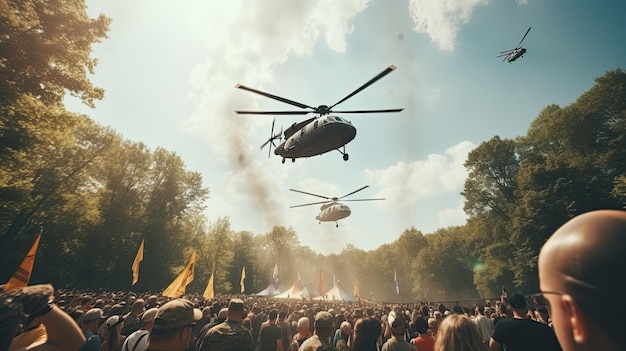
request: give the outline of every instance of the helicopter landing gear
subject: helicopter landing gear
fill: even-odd
[[[338,226],[338,222],[336,222],[336,228],[340,227]]]
[[[336,150],[338,151],[343,155],[343,159],[344,161],[348,161],[349,159],[349,154],[345,152],[345,144],[343,147],[343,151],[339,149]]]
[[[285,158],[282,159],[282,164],[286,163],[285,162]]]
[[[297,159],[293,158],[292,159],[292,163],[295,163],[295,160]]]

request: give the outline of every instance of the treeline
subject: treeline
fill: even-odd
[[[323,256],[300,244],[293,228],[275,227],[268,233],[234,232],[226,216],[210,224],[202,213],[210,191],[203,186],[201,174],[188,170],[179,155],[161,148],[152,151],[140,142],[126,140],[111,128],[98,125],[88,117],[67,111],[61,102],[68,91],[90,105],[104,95],[102,89],[92,86],[87,77],[97,62],[90,58],[92,44],[105,38],[110,20],[104,16],[89,20],[83,2],[48,1],[7,2],[0,12],[0,55],[4,60],[0,68],[0,160],[0,282],[7,281],[42,228],[43,233],[31,282],[51,282],[60,287],[116,290],[161,291],[182,270],[194,247],[197,251],[195,279],[187,291],[201,293],[214,273],[216,293],[238,293],[242,266],[246,266],[246,293],[257,292],[266,287],[277,262],[282,289],[294,283],[298,274],[316,289],[320,270],[327,290],[335,277],[349,291],[358,277],[361,297],[379,300],[420,301],[499,296],[502,285],[521,292],[537,292],[536,258],[541,245],[558,226],[574,215],[597,208],[625,209],[626,194],[626,74],[620,69],[609,71],[571,105],[563,108],[552,104],[539,113],[526,134],[515,139],[492,138],[471,151],[465,165],[470,172],[462,193],[469,219],[466,225],[440,229],[427,235],[409,227],[396,241],[367,252],[348,244],[339,254]],[[146,247],[137,285],[131,287],[131,265],[142,239]],[[395,296],[394,271],[399,279],[400,295]],[[396,237],[399,233],[381,232],[376,235]]]

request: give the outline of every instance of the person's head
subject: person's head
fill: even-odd
[[[252,331],[252,319],[251,319],[247,317],[243,319],[242,323],[244,327],[250,331]]]
[[[526,300],[524,296],[518,293],[515,293],[509,296],[507,301],[509,306],[518,317],[523,317],[526,315],[527,309],[527,304]]]
[[[117,315],[115,315],[108,318],[105,323],[106,329],[106,333],[109,334],[113,334],[120,333],[123,324],[122,324],[124,320],[121,316]]]
[[[298,321],[297,328],[298,332],[303,336],[303,335],[307,335],[309,330],[310,330],[310,322],[308,317],[301,317]]]
[[[538,265],[540,289],[549,304],[550,314],[555,332],[564,350],[590,350],[594,349],[613,350],[626,350],[626,341],[622,334],[626,327],[626,304],[615,304],[611,311],[606,311],[605,302],[614,300],[626,287],[626,281],[615,272],[626,265],[626,212],[615,210],[597,210],[580,215],[570,220],[559,228],[544,244],[539,255]]]
[[[232,298],[229,302],[227,310],[227,318],[231,320],[235,320],[238,321],[242,320],[244,307],[244,304],[242,300],[236,298]]]
[[[186,299],[179,298],[170,301],[159,307],[154,322],[153,328],[149,335],[148,343],[151,348],[162,348],[172,350],[184,350],[188,345],[192,335],[195,322],[202,317],[202,312],[194,307],[193,303]]]
[[[387,319],[388,323],[388,328],[390,329],[391,335],[398,337],[404,336],[406,329],[406,322],[402,314],[394,311],[391,311],[389,314]]]
[[[269,312],[268,317],[269,321],[276,321],[278,315],[278,311],[275,309],[273,309]]]
[[[133,302],[130,313],[137,316],[144,312],[145,308],[145,303],[143,299],[137,299]]]
[[[315,315],[314,324],[314,329],[315,333],[320,337],[326,337],[330,336],[333,330],[333,318],[331,314],[325,311],[320,311]]]
[[[489,350],[483,342],[476,325],[470,318],[462,314],[452,314],[443,319],[438,328],[437,335],[435,339],[434,350],[439,351],[487,351]]]
[[[347,321],[343,321],[340,326],[339,330],[340,330],[341,335],[345,336],[349,336],[352,330],[352,328],[351,324]]]
[[[147,310],[141,315],[141,329],[147,330],[151,330],[154,324],[154,321],[158,312],[158,308],[151,308]]]
[[[354,324],[352,349],[365,351],[378,350],[377,342],[380,335],[382,327],[380,322],[373,318],[359,318]]]
[[[81,325],[82,329],[87,330],[93,332],[98,329],[99,323],[103,315],[103,311],[99,308],[92,308],[83,315],[81,319]]]

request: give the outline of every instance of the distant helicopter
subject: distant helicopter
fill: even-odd
[[[496,57],[500,57],[504,56],[504,57],[503,61],[507,61],[511,63],[521,57],[525,54],[527,50],[521,46],[522,41],[524,40],[528,33],[531,29],[531,27],[529,27],[527,31],[520,41],[516,48],[500,52],[502,53]]]
[[[320,213],[315,217],[321,225],[321,222],[334,221],[338,228],[338,221],[349,216],[352,213],[349,207],[339,202],[338,201],[353,194],[369,187],[368,184],[359,189],[340,197],[328,197],[294,189],[288,189],[291,191],[305,194],[327,199],[326,201],[322,201],[298,205],[289,207],[292,208],[307,206],[311,205],[322,204],[320,208]],[[371,198],[369,199],[356,199],[342,200],[345,201],[367,201],[386,200],[383,198]]]
[[[275,147],[274,153],[282,157],[282,164],[290,157],[294,163],[296,158],[309,157],[322,154],[332,150],[338,150],[343,156],[343,160],[348,162],[349,156],[345,151],[345,145],[356,137],[356,129],[350,121],[338,116],[330,115],[334,113],[376,113],[399,112],[404,109],[361,110],[333,111],[334,107],[347,100],[394,70],[396,66],[392,65],[341,100],[331,106],[323,105],[314,107],[264,92],[238,84],[234,87],[245,90],[304,109],[311,109],[307,111],[247,111],[235,110],[236,114],[288,115],[305,115],[313,112],[316,116],[300,122],[294,123],[284,131],[274,135],[274,122],[273,120],[270,138],[260,146],[262,150],[269,142],[270,146],[268,157],[271,152],[271,146]],[[278,139],[280,143],[278,146],[273,142]],[[284,134],[284,141],[280,136]]]

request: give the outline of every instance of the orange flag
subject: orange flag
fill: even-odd
[[[132,265],[132,269],[133,275],[132,284],[130,285],[134,285],[138,281],[139,269],[139,265],[143,258],[144,244],[144,240],[142,240],[142,241]]]
[[[196,250],[194,249],[192,253],[191,257],[189,261],[184,269],[176,279],[163,291],[162,295],[167,297],[178,298],[185,294],[186,286],[193,281],[194,277],[194,272],[196,257]]]
[[[4,289],[7,291],[21,288],[27,286],[33,269],[34,261],[36,253],[40,241],[41,235],[41,231],[36,238],[34,243],[21,263],[16,271],[7,283]]]
[[[214,297],[214,274],[212,274],[205,290],[203,294],[203,297],[206,299],[213,299]]]

